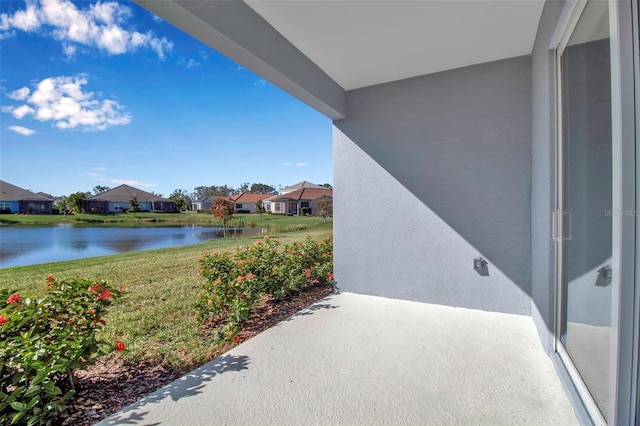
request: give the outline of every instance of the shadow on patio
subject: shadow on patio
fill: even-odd
[[[568,425],[577,423],[568,399],[541,345],[530,317],[457,308],[347,293],[332,295],[235,348],[231,351],[98,424],[190,425],[325,424],[389,424]]]

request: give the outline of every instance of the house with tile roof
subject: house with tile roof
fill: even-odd
[[[170,212],[172,213],[177,211],[175,204],[172,200],[123,184],[115,188],[88,198],[86,201],[86,211],[90,213],[116,213],[127,212],[130,207],[130,201],[135,198],[139,205],[140,211],[149,212]]]
[[[305,198],[303,199],[298,199],[303,194],[299,191],[308,190],[329,190],[326,187],[308,182],[309,181],[303,181],[280,189],[277,194],[263,200],[263,204],[266,211],[273,214],[297,214],[300,208],[300,205],[308,207],[307,203],[311,203],[313,200]],[[304,197],[308,197],[316,193],[307,192]],[[294,194],[284,198],[283,197],[288,194]]]
[[[27,214],[52,214],[53,199],[43,194],[38,194],[3,181],[0,181],[0,214],[22,213]]]
[[[234,213],[255,213],[256,209],[256,205],[258,201],[264,200],[268,198],[273,196],[269,194],[260,194],[248,193],[242,192],[244,193],[239,194],[229,197],[230,200],[234,202]]]
[[[327,189],[327,188],[321,185],[314,184],[307,181],[303,181],[283,188],[279,190],[279,194],[283,195],[297,190],[304,189]]]
[[[323,187],[319,188],[301,188],[270,199],[271,205],[279,204],[283,204],[284,208],[280,207],[283,213],[295,215],[307,213],[313,215],[317,213],[319,209],[317,203],[323,199],[333,199],[333,190]]]

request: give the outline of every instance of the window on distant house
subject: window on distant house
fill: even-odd
[[[276,212],[280,212],[281,210],[281,204],[279,203],[275,203],[275,210]]]
[[[10,203],[8,202],[0,202],[0,210],[6,210],[10,209]]]
[[[236,203],[236,209],[241,209],[243,208],[243,204],[241,203]]]
[[[309,202],[301,202],[301,208],[308,207],[309,207]]]

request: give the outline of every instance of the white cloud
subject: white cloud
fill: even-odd
[[[193,68],[201,65],[202,64],[194,59],[189,59],[188,61],[185,57],[181,56],[176,62],[176,65],[186,65],[187,68]]]
[[[63,53],[69,58],[70,58],[75,54],[77,50],[76,46],[67,43],[63,43],[62,50],[63,48]]]
[[[0,14],[0,31],[5,32],[15,28],[24,31],[34,31],[41,25],[38,10],[35,4],[27,4],[27,9],[17,11],[12,15],[4,14]]]
[[[15,91],[9,93],[8,95],[11,99],[18,100],[25,100],[28,96],[30,92],[29,88],[25,87],[22,87],[22,88]]]
[[[293,164],[289,162],[285,162],[280,164],[283,166],[292,166]]]
[[[173,43],[170,42],[164,37],[160,39],[150,36],[151,32],[146,34],[149,38],[148,42],[151,49],[155,51],[159,58],[164,59],[166,52],[171,51],[173,47]]]
[[[25,104],[22,105],[18,107],[14,108],[13,107],[10,111],[13,116],[18,119],[22,119],[22,118],[27,115],[32,114],[36,111],[34,109]]]
[[[299,162],[295,164],[298,167],[303,167],[308,166],[308,163],[304,162]]]
[[[172,50],[173,44],[164,37],[160,38],[150,31],[143,34],[131,28],[126,28],[125,24],[132,16],[131,10],[122,4],[115,2],[99,2],[92,5],[88,8],[80,9],[74,4],[67,0],[40,0],[27,2],[26,9],[17,11],[12,14],[6,13],[0,14],[0,39],[10,36],[17,30],[32,32],[41,31],[45,34],[49,34],[61,41],[65,55],[70,56],[77,52],[75,44],[99,48],[109,54],[115,55],[133,51],[139,48],[146,48],[155,52],[160,59],[164,59],[166,53]]]
[[[158,184],[150,183],[146,183],[135,180],[121,179],[112,179],[108,182],[119,184],[124,184],[137,187],[156,187],[157,185]]]
[[[8,129],[25,136],[29,136],[37,132],[34,130],[20,126],[17,126],[13,125],[8,127]]]
[[[104,130],[110,126],[127,124],[131,122],[131,115],[122,112],[123,108],[117,101],[108,99],[100,100],[95,98],[94,92],[84,92],[81,87],[87,83],[86,76],[81,75],[74,77],[64,76],[48,78],[41,81],[25,100],[24,104],[13,107],[3,108],[3,112],[10,112],[16,119],[23,119],[27,114],[40,121],[52,121],[54,126],[60,129]],[[21,89],[12,93],[20,92]]]

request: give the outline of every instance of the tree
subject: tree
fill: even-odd
[[[175,204],[177,209],[182,210],[186,210],[191,209],[192,199],[187,191],[183,189],[175,189],[169,197]]]
[[[333,189],[332,185],[328,183],[323,183],[325,184],[319,185],[329,189]]]
[[[244,183],[237,189],[237,193],[240,193],[249,192],[249,183],[247,182],[245,183]]]
[[[213,201],[212,205],[211,210],[215,218],[221,221],[225,228],[228,220],[232,218],[234,213],[234,204],[231,200],[224,198],[218,198]]]
[[[111,188],[108,186],[98,185],[94,187],[93,190],[94,195],[97,195],[110,190]]]
[[[71,210],[77,213],[83,213],[85,210],[86,202],[86,198],[91,194],[84,192],[77,192],[70,194],[67,198],[67,204]]]
[[[259,183],[255,183],[251,185],[250,190],[251,193],[260,194],[273,194],[277,193],[276,188],[273,186],[265,184]]]
[[[261,199],[256,202],[256,210],[255,208],[256,213],[260,214],[261,215],[266,212],[263,204],[263,202]]]
[[[192,191],[191,197],[196,200],[202,200],[213,194],[208,194],[208,188],[210,187],[204,186],[200,186],[195,188],[194,187],[193,193]]]
[[[227,185],[221,186],[212,185],[214,186],[201,186],[194,188],[194,192],[192,194],[192,198],[197,200],[201,200],[212,196],[227,197],[236,193],[236,189],[230,188]]]
[[[66,215],[68,208],[69,208],[67,199],[66,195],[58,198],[54,208],[57,209],[60,214]]]
[[[318,216],[324,217],[325,221],[326,221],[327,217],[331,217],[333,215],[332,204],[332,198],[326,197],[316,202],[316,206],[318,207]]]
[[[139,212],[140,210],[139,202],[137,201],[137,197],[132,197],[134,198],[130,199],[129,204],[130,205],[129,210],[131,212]]]

